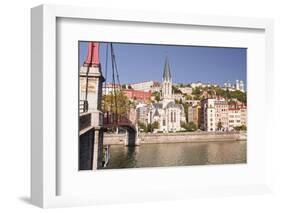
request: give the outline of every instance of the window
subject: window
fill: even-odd
[[[164,118],[163,120],[163,126],[167,125],[166,124],[166,122]]]

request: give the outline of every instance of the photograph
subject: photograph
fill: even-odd
[[[281,50],[279,39],[281,34],[281,14],[276,4],[253,4],[238,0],[225,4],[206,1],[203,6],[195,1],[172,2],[168,4],[151,1],[144,3],[113,1],[109,4],[106,0],[90,3],[86,2],[68,5],[48,4],[33,5],[24,3],[22,12],[12,7],[12,15],[9,9],[4,22],[8,26],[7,39],[2,39],[7,60],[3,60],[4,87],[3,112],[7,119],[2,128],[7,137],[3,144],[11,147],[3,148],[7,177],[4,182],[4,198],[12,197],[4,206],[7,210],[26,207],[28,212],[32,205],[45,209],[65,209],[75,211],[79,208],[85,212],[106,209],[110,212],[158,212],[162,213],[187,209],[192,212],[232,212],[260,210],[264,212],[273,212],[280,207],[281,187],[277,180],[281,180],[280,151],[281,85],[281,66],[277,67],[276,53]],[[20,65],[18,69],[11,70],[11,65]],[[22,52],[23,46],[28,48],[27,53]],[[18,33],[23,28],[27,33]],[[19,123],[19,128],[10,128]],[[12,177],[20,177],[16,182]],[[20,93],[26,90],[26,96]],[[14,158],[14,167],[10,162]],[[13,190],[22,190],[18,194]],[[27,125],[21,122],[27,120]]]
[[[170,167],[208,165],[247,164],[247,48],[200,46],[164,44],[128,43],[97,41],[78,41],[77,47],[79,100],[77,100],[78,122],[78,166],[79,170],[98,170],[130,168]]]

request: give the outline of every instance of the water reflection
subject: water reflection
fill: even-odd
[[[160,144],[141,144],[141,146],[133,147],[128,147],[121,145],[110,145],[110,155],[111,157],[108,165],[106,169],[119,168],[129,168],[152,167],[175,166],[197,165],[220,164],[227,164],[246,163],[246,156],[247,150],[246,141],[241,141],[237,142],[218,142],[196,143],[175,143],[171,144],[166,143]]]

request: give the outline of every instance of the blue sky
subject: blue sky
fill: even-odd
[[[246,86],[246,65],[247,49],[243,48],[224,48],[210,47],[188,46],[160,45],[136,44],[113,43],[113,46],[115,54],[121,83],[130,83],[146,81],[150,80],[161,81],[166,56],[168,58],[170,65],[172,77],[174,83],[188,83],[200,81],[204,83],[215,83],[221,85],[226,82],[234,83],[236,79],[239,80],[243,80]],[[82,65],[86,57],[87,49],[87,42],[79,42],[79,64]],[[100,60],[103,73],[105,73],[106,49],[106,43],[100,43]],[[108,64],[108,74],[107,82],[111,82],[111,64]]]

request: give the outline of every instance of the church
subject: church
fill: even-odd
[[[174,132],[182,130],[181,126],[181,122],[186,122],[186,120],[183,105],[181,104],[176,104],[172,89],[172,79],[169,62],[167,58],[164,65],[164,69],[161,88],[161,100],[157,103],[152,104],[149,112],[148,121],[149,123],[157,122],[159,123],[159,127],[158,131],[165,132]]]

